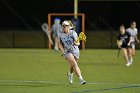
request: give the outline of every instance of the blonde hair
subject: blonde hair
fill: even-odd
[[[70,29],[74,29],[75,31],[75,27],[71,21],[72,20],[67,20],[70,26]]]

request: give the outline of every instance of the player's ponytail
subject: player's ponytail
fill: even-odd
[[[70,30],[75,30],[75,27],[71,21],[72,20],[68,20],[68,22],[70,26]]]

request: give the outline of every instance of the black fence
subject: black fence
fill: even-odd
[[[0,31],[0,48],[48,48],[48,39],[46,35],[43,31],[34,31],[28,30],[18,31],[13,30],[11,31]],[[101,48],[107,48],[112,49],[117,48],[116,42],[118,33],[120,32],[118,31],[86,31],[87,41],[85,43],[86,49]],[[140,38],[140,35],[138,35],[138,38]],[[138,49],[138,44],[137,47]]]

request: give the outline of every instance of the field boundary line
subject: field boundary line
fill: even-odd
[[[0,80],[0,83],[35,83],[33,84],[37,83],[35,84],[39,83],[40,85],[40,83],[45,84],[49,83],[52,84],[70,84],[68,82],[54,81],[40,80]],[[122,83],[114,83],[100,82],[88,82],[85,84],[92,85],[127,85],[125,86],[129,85],[127,86],[132,85],[140,85],[140,83],[126,83],[128,84]],[[79,82],[75,82],[72,84],[81,84]]]

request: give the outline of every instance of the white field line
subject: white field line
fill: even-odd
[[[48,84],[70,84],[67,82],[62,82],[56,81],[52,81],[38,80],[0,80],[0,83],[35,83],[33,84],[37,83]],[[123,83],[110,83],[96,82],[88,82],[85,84],[92,85],[127,85],[125,86],[132,85],[140,85],[139,83],[132,83],[134,84],[130,83],[132,84],[128,83],[127,84]],[[74,84],[80,84],[80,82],[74,82]]]

